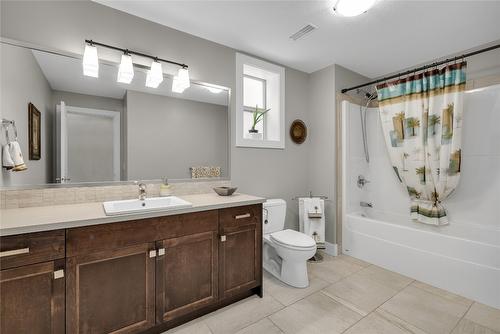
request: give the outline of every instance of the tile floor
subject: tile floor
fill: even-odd
[[[335,333],[358,334],[397,334],[404,333],[427,334],[496,334],[500,334],[500,310],[483,305],[451,293],[425,284],[348,256],[333,257],[326,255],[322,263],[309,263],[310,286],[305,289],[297,289],[289,287],[267,273],[264,274],[264,299],[254,296],[224,308],[169,331],[164,334],[272,334],[276,333],[319,334]]]

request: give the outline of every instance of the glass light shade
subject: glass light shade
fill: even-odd
[[[130,84],[134,76],[134,72],[133,68],[132,57],[129,55],[123,54],[125,55],[122,55],[121,61],[118,72],[117,78],[117,82],[128,84]]]
[[[359,15],[365,12],[371,8],[375,4],[376,0],[338,0],[334,8],[335,12],[343,16],[350,17]]]
[[[148,87],[152,88],[156,88],[160,85],[163,80],[163,73],[161,63],[157,62],[158,61],[153,61],[150,69],[147,73],[146,81],[145,85]]]
[[[174,77],[172,85],[172,91],[176,93],[182,93],[185,89],[190,87],[190,82],[188,69],[186,68],[183,68],[179,69],[178,74]]]
[[[87,44],[85,46],[82,65],[83,63],[83,75],[97,78],[98,76],[98,70],[99,66],[98,61],[97,48],[94,46]]]
[[[187,87],[184,87],[181,82],[178,76],[174,76],[172,83],[172,92],[177,93],[183,93],[184,91]]]

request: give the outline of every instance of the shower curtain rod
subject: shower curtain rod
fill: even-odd
[[[492,46],[475,51],[443,60],[409,70],[376,80],[366,83],[348,88],[345,88],[340,91],[343,93],[345,93],[349,91],[371,85],[375,84],[410,74],[437,66],[454,61],[467,58],[475,55],[494,50],[500,48],[500,44]]]

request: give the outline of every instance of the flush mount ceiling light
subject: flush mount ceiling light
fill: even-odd
[[[163,82],[163,74],[161,62],[175,65],[180,67],[178,74],[174,78],[174,84],[172,88],[173,91],[182,93],[190,84],[188,69],[188,65],[181,63],[160,58],[139,52],[89,40],[85,40],[85,47],[83,59],[83,71],[85,76],[98,77],[98,59],[96,46],[104,47],[124,53],[121,58],[117,78],[117,82],[129,84],[133,80],[134,74],[133,64],[131,55],[134,55],[146,58],[153,59],[150,70],[148,69],[145,86],[152,88],[156,88]]]
[[[96,47],[92,44],[86,44],[85,47],[83,59],[83,75],[97,78],[98,76],[98,58],[97,51]]]
[[[186,89],[190,87],[190,83],[189,72],[187,68],[183,68],[179,69],[178,74],[174,77],[172,85],[172,91],[176,93],[181,93]]]
[[[130,84],[134,76],[134,72],[133,68],[132,57],[126,51],[126,53],[122,55],[118,73],[117,78],[117,82],[128,84]]]
[[[338,0],[336,4],[333,8],[336,13],[342,16],[351,17],[359,15],[367,11],[375,4],[376,0]]]
[[[148,87],[153,88],[157,88],[163,80],[163,73],[161,63],[160,63],[156,60],[152,62],[150,70],[148,70],[145,85]]]

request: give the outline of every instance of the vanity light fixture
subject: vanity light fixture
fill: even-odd
[[[83,58],[83,75],[98,78],[98,70],[99,66],[98,61],[97,48],[92,44],[90,43],[85,45],[85,48]]]
[[[172,91],[176,93],[183,93],[184,90],[190,87],[190,82],[189,73],[188,69],[183,67],[183,68],[179,69],[178,74],[173,78],[172,87]]]
[[[190,87],[190,82],[188,69],[188,65],[181,63],[160,58],[139,52],[89,40],[85,40],[85,49],[83,59],[83,71],[86,76],[98,77],[98,59],[96,46],[104,47],[124,53],[122,56],[118,72],[117,81],[123,83],[129,84],[132,80],[134,75],[133,65],[131,55],[149,58],[153,60],[151,67],[148,71],[145,86],[152,88],[157,88],[163,80],[162,62],[182,67],[178,70],[178,74],[174,77],[172,89],[175,92],[182,93],[186,88]]]
[[[159,61],[154,60],[151,65],[151,67],[149,71],[148,69],[145,86],[152,88],[157,88],[163,80],[163,73],[161,63],[157,62]]]
[[[117,82],[128,84],[130,84],[134,76],[134,72],[133,68],[132,57],[127,53],[129,52],[126,52],[122,55],[121,60],[121,64],[120,62],[117,78]]]
[[[367,11],[374,5],[377,0],[338,0],[333,8],[334,12],[342,16],[349,17],[357,16]]]

